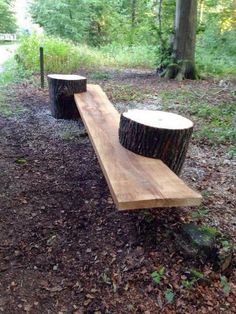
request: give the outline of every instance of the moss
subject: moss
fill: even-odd
[[[161,77],[165,77],[166,78],[179,80],[190,79],[194,80],[199,78],[194,62],[187,60],[182,60],[177,63],[173,63],[169,64],[163,72],[162,71]]]

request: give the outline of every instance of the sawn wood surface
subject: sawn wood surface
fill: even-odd
[[[87,92],[76,94],[74,95],[76,104],[85,125],[106,179],[114,201],[118,209],[122,210],[129,209],[184,206],[195,206],[200,204],[202,199],[200,194],[192,190],[160,160],[145,157],[135,154],[121,146],[118,137],[118,131],[120,115],[108,99],[106,95],[98,85],[89,85],[87,87]]]

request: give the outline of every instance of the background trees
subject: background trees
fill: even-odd
[[[105,1],[99,0],[60,0],[56,1],[52,0],[32,0],[31,9],[31,13],[34,21],[43,27],[47,33],[52,34],[78,42],[85,42],[92,45],[102,45],[113,42],[121,44],[135,45],[136,44],[155,44],[164,52],[163,48],[168,49],[169,45],[169,36],[174,33],[175,5],[178,9],[181,3],[183,8],[187,9],[188,3],[196,4],[197,0],[186,1],[164,0],[109,0]],[[213,30],[221,33],[230,30],[236,26],[236,4],[235,0],[199,0],[198,10],[197,14],[198,20],[198,34],[202,34]],[[192,25],[195,20],[191,20]]]
[[[229,58],[229,67],[235,63],[236,39],[236,4],[235,0],[198,0],[198,8],[196,6],[197,0],[109,0],[105,1],[99,0],[32,0],[31,9],[33,20],[42,26],[47,34],[54,35],[71,40],[76,43],[98,47],[111,46],[115,47],[126,46],[132,47],[139,46],[145,47],[145,51],[155,49],[157,64],[160,73],[169,77],[175,76],[193,78],[197,75],[194,66],[195,38],[196,40],[196,64],[205,70],[219,71],[219,67],[215,70],[214,60],[225,65],[225,59]],[[173,68],[168,67],[168,72],[162,72],[171,64],[176,64]],[[175,19],[179,24],[180,28],[176,27]],[[183,12],[182,16],[175,12]],[[182,45],[185,37],[186,44]],[[189,19],[183,19],[187,15]],[[182,62],[187,60],[191,63]]]
[[[0,33],[13,33],[17,30],[16,21],[14,14],[11,9],[11,2],[13,1],[8,1],[0,0]]]

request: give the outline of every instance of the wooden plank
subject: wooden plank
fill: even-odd
[[[160,160],[144,157],[133,153],[121,146],[118,139],[118,131],[120,115],[108,99],[106,95],[98,85],[88,85],[87,92],[78,94],[75,94],[75,101],[79,111],[87,130],[107,182],[114,201],[119,210],[128,209],[148,208],[155,207],[190,206],[200,205],[201,201],[201,195],[191,189],[177,176]]]

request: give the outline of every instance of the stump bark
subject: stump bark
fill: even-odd
[[[179,175],[183,165],[186,155],[193,128],[193,122],[179,115],[167,112],[146,110],[140,110],[134,109],[122,114],[120,119],[119,134],[119,141],[124,147],[135,153],[148,157],[160,159],[174,172]]]
[[[49,95],[51,112],[53,117],[57,119],[79,119],[79,113],[74,100],[74,94],[77,93],[86,92],[86,88],[87,82],[86,78],[81,76],[75,75],[50,74],[48,77]]]
[[[233,246],[232,240],[221,233],[216,229],[206,225],[197,224],[193,223],[189,223],[180,225],[172,231],[173,237],[174,235],[175,244],[180,252],[185,258],[189,258],[195,261],[195,262],[204,264],[208,262],[212,263],[214,271],[219,271],[223,272],[230,268],[232,264],[233,260],[234,247]]]

